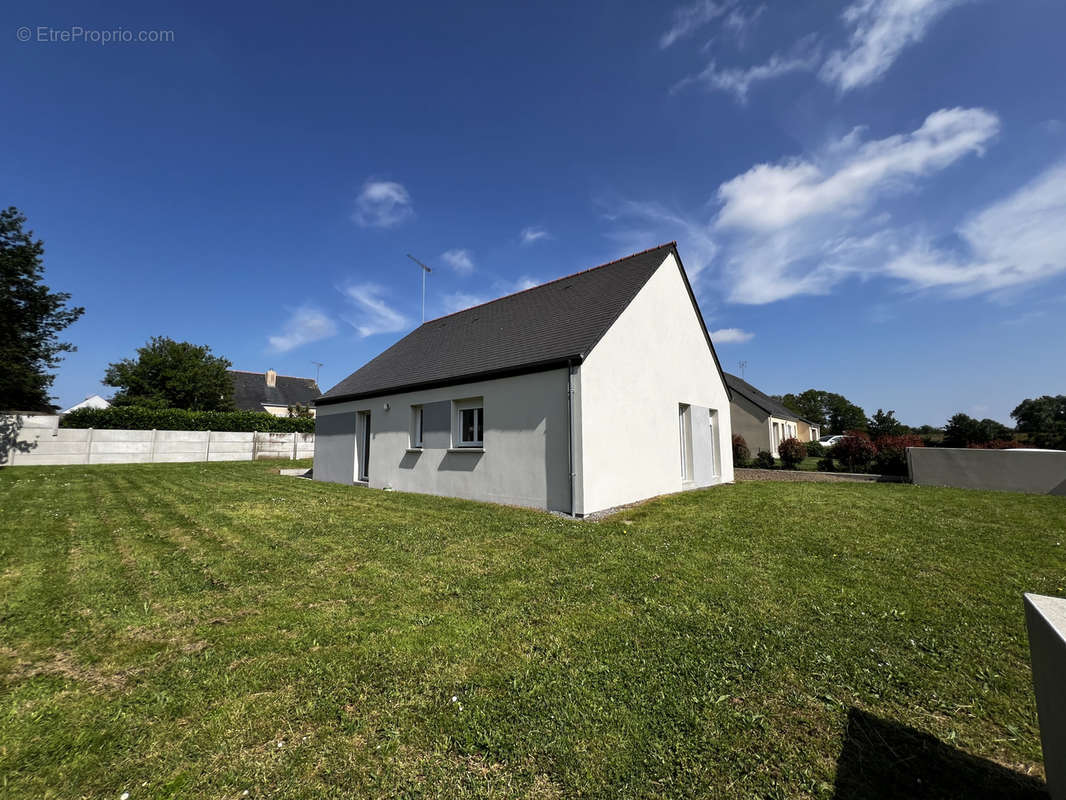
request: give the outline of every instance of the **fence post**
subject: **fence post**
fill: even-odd
[[[156,450],[157,430],[153,428],[151,432],[149,459],[149,463],[155,463],[156,459]]]
[[[211,432],[212,431],[208,430],[205,442],[204,461],[209,462]]]
[[[297,457],[297,437],[298,435],[296,431],[292,432],[293,442],[292,457],[294,461]]]
[[[94,429],[89,427],[87,437],[86,464],[91,464],[92,449],[92,445],[94,436]]]

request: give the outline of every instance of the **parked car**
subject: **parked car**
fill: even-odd
[[[823,439],[819,439],[819,443],[823,445],[824,447],[829,448],[836,444],[838,442],[846,438],[844,435],[835,435]]]

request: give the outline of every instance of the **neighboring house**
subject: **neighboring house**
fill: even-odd
[[[311,415],[315,413],[314,400],[320,396],[321,392],[315,380],[310,378],[278,375],[272,368],[265,373],[259,373],[236,370],[227,370],[233,381],[233,402],[237,410],[246,411],[265,411],[276,416],[286,417],[290,407],[302,406],[310,409]]]
[[[111,403],[99,395],[95,394],[87,397],[82,401],[69,408],[59,413],[64,415],[73,411],[86,408],[91,409],[105,409],[111,407]]]
[[[753,457],[760,450],[769,451],[775,458],[779,456],[778,445],[787,438],[798,437],[801,419],[780,402],[760,391],[741,378],[727,373],[725,377],[731,393],[732,434],[743,436]]]
[[[425,323],[317,399],[316,440],[313,477],[317,480],[451,496],[554,510],[580,516],[657,495],[733,481],[728,389],[674,242]]]
[[[810,421],[803,418],[797,418],[797,438],[802,442],[818,441],[820,438],[820,426],[816,423]]]

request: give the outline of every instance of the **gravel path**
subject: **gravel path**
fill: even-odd
[[[907,481],[904,477],[866,474],[817,472],[807,471],[735,468],[735,477],[736,481],[771,481],[804,482],[886,482],[902,483]]]

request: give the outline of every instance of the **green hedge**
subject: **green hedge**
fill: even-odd
[[[164,408],[160,409],[131,406],[114,406],[106,409],[80,409],[61,416],[60,427],[69,428],[119,429],[130,430],[183,430],[233,432],[249,432],[256,431],[282,433],[314,433],[314,418],[300,418],[277,417],[265,412],[236,411],[232,412],[196,411]]]

